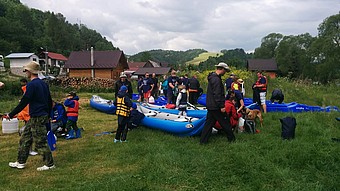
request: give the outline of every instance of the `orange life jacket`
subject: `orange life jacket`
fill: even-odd
[[[79,106],[79,102],[77,100],[73,100],[75,104],[75,106],[73,108],[69,107],[67,107],[67,112],[66,112],[68,117],[76,117],[78,116]]]
[[[29,112],[29,103],[22,111],[18,113],[17,118],[20,120],[22,120],[26,122],[30,119]],[[21,88],[24,94],[26,91],[26,86],[27,85],[21,87]]]

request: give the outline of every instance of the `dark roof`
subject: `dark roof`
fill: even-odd
[[[247,67],[248,71],[277,71],[277,64],[274,59],[248,59],[247,62]]]
[[[120,62],[123,64],[124,68],[128,68],[128,67],[125,55],[124,55],[123,51],[117,50],[113,50],[115,51],[93,51],[94,63],[93,68],[91,65],[91,51],[79,51],[71,52],[71,53],[68,60],[65,64],[65,68],[83,69],[96,68],[116,68]]]
[[[135,71],[139,68],[141,68],[145,66],[146,62],[128,62],[129,68],[129,70],[131,70]]]
[[[136,75],[143,75],[147,72],[151,74],[154,73],[157,75],[163,75],[169,73],[171,69],[170,67],[148,67],[146,68],[140,68],[133,74]]]
[[[63,61],[67,61],[67,58],[61,54],[50,52],[48,52],[48,57],[52,59]]]

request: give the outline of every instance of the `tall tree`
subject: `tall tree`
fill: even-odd
[[[289,75],[291,77],[295,78],[300,76],[304,74],[304,76],[308,77],[313,76],[308,73],[304,73],[304,69],[307,68],[309,64],[307,52],[314,38],[308,33],[296,36],[290,35],[292,36],[284,36],[277,47],[275,52],[277,65],[278,63],[279,74],[285,76]]]
[[[336,14],[327,18],[319,25],[318,32],[318,36],[312,45],[310,52],[310,62],[315,65],[316,71],[316,76],[321,82],[325,83],[334,79],[339,79],[340,77],[340,17],[340,13]]]
[[[275,57],[275,50],[278,44],[283,37],[283,35],[278,33],[270,33],[270,34],[264,37],[261,41],[261,45],[260,47],[255,49],[254,56],[254,58],[270,59]]]

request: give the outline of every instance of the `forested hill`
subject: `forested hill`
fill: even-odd
[[[87,50],[92,46],[94,46],[96,50],[114,50],[119,48],[113,46],[111,42],[107,40],[94,30],[88,28],[82,24],[70,24],[63,15],[59,13],[47,12],[43,12],[39,10],[29,8],[21,3],[19,0],[0,0],[0,54],[6,55],[12,52],[32,52],[36,53],[40,47],[47,48],[47,50],[63,54],[67,57],[71,51],[83,50]]]

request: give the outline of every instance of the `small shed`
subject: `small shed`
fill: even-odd
[[[256,72],[257,71],[262,71],[266,73],[271,78],[275,78],[278,69],[276,61],[273,59],[248,59],[247,62],[247,70],[250,71]]]
[[[9,59],[10,63],[10,70],[12,74],[20,75],[21,76],[25,76],[25,73],[23,73],[23,66],[24,66],[30,62],[33,61],[35,61],[39,63],[39,59],[38,56],[33,53],[12,53],[8,55],[5,58]]]

